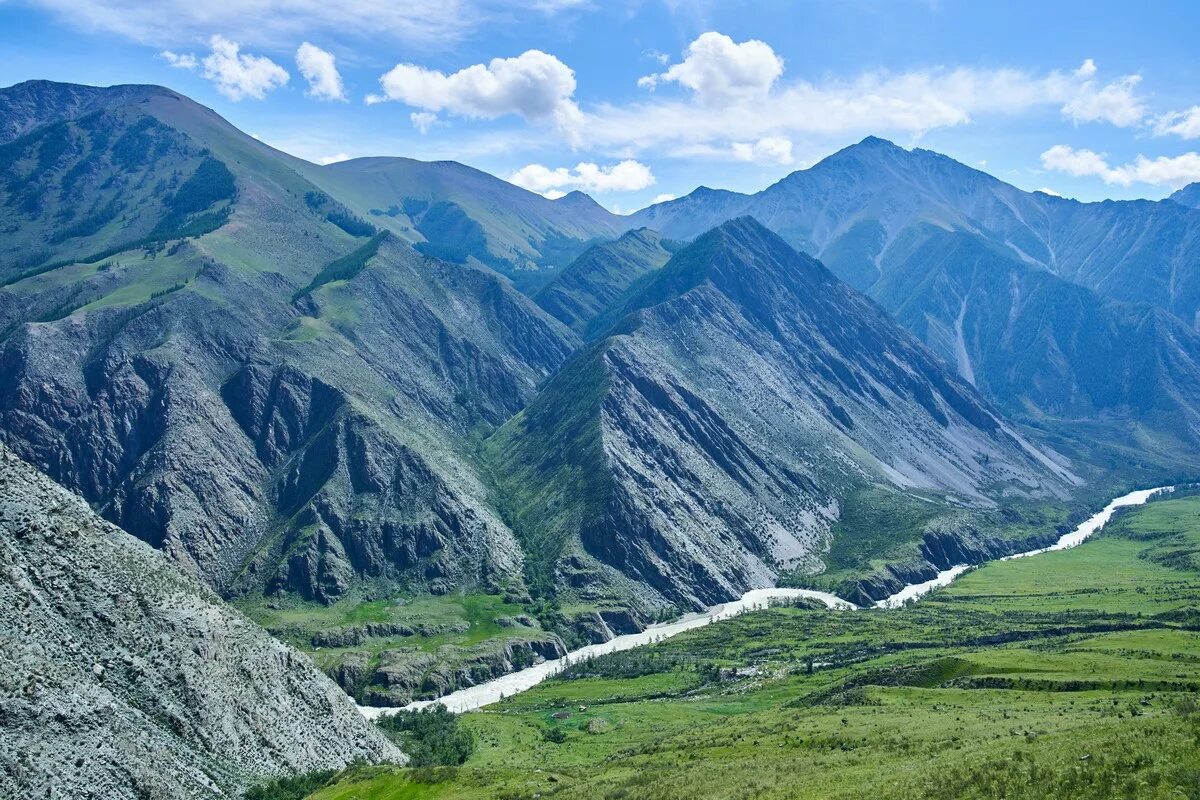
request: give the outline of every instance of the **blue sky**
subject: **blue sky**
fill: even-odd
[[[658,0],[383,0],[343,5],[319,0],[0,0],[0,86],[36,77],[101,85],[132,82],[165,84],[211,106],[239,127],[290,153],[316,161],[367,155],[460,160],[549,195],[582,188],[613,209],[628,211],[702,185],[753,192],[869,134],[945,153],[1028,190],[1047,189],[1082,199],[1160,197],[1200,176],[1200,63],[1194,37],[1200,26],[1200,3],[1011,2],[876,0],[769,2]]]

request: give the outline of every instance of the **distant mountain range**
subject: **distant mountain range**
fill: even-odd
[[[831,582],[862,600],[883,594],[898,581],[1044,539],[1116,487],[1200,472],[1200,342],[1193,327],[1200,311],[1200,212],[1175,201],[1087,204],[1020,190],[937,154],[869,138],[752,196],[705,189],[622,218],[577,193],[552,201],[460,164],[377,157],[319,167],[271,149],[185,97],[157,86],[83,87],[36,81],[0,91],[0,373],[0,441],[84,498],[103,516],[159,549],[228,598],[320,609],[330,604],[483,593],[529,608],[536,633],[595,638],[778,581]]]

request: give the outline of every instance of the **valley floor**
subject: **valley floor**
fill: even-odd
[[[982,567],[920,604],[896,611],[851,613],[780,607],[709,626],[644,649],[598,659],[503,703],[462,718],[477,740],[476,751],[462,767],[352,768],[311,797],[319,800],[469,797],[656,798],[891,798],[1200,797],[1200,496],[1155,501],[1118,518],[1095,539],[1075,549]]]

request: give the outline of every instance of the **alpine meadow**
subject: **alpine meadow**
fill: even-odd
[[[360,800],[594,798],[609,800],[1200,798],[1200,72],[1192,4],[918,2],[485,0],[346,5],[17,0],[0,5],[0,797],[22,800]]]

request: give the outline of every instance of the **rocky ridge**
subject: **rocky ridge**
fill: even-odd
[[[364,720],[344,693],[302,656],[221,603],[218,597],[144,543],[96,516],[83,500],[62,488],[0,445],[0,625],[5,632],[0,646],[0,793],[8,797],[149,798],[233,798],[251,782],[301,771],[339,767],[355,759],[401,761],[404,756]]]

